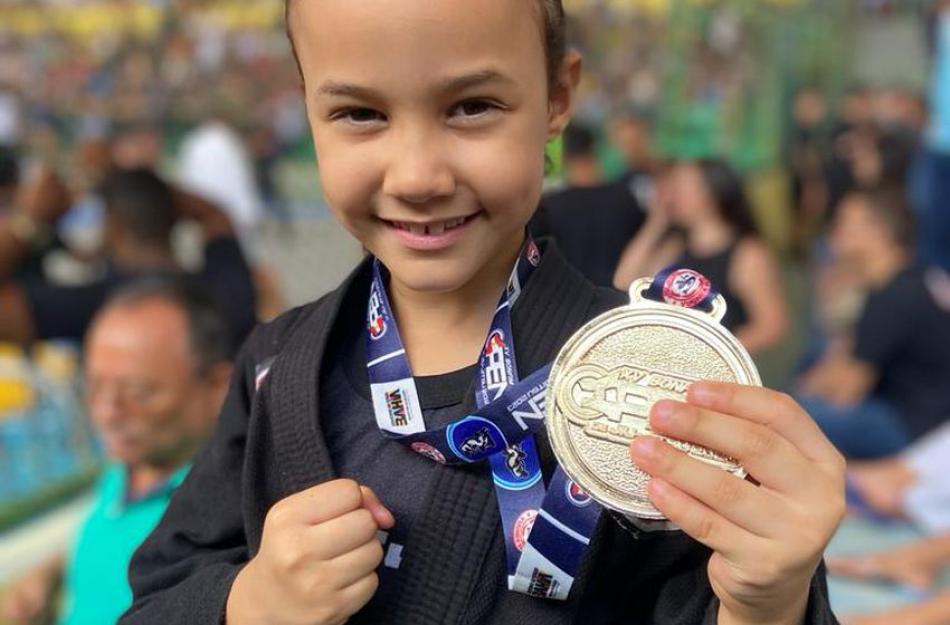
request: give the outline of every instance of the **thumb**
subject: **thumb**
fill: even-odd
[[[360,486],[363,498],[363,507],[370,511],[380,528],[388,530],[392,528],[395,524],[395,520],[392,514],[381,502],[375,493],[368,486]]]

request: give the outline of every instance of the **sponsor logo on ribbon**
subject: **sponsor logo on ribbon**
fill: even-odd
[[[538,510],[530,509],[521,513],[515,523],[512,530],[513,536],[513,543],[519,552],[523,551],[528,539],[529,535],[538,515]]]
[[[409,422],[409,413],[406,400],[403,389],[398,388],[385,392],[385,399],[391,423],[394,427],[403,428],[407,426]]]
[[[578,507],[585,507],[591,504],[592,499],[588,493],[582,489],[572,480],[567,480],[565,483],[565,494],[567,499],[574,505]]]
[[[417,453],[440,464],[446,464],[446,458],[437,448],[424,442],[419,442],[411,443],[410,448]]]
[[[536,567],[533,571],[527,592],[528,595],[541,598],[548,598],[554,596],[557,592],[560,585],[553,575],[544,572]]]
[[[504,332],[498,328],[491,332],[486,341],[483,358],[484,362],[482,373],[485,388],[490,395],[491,402],[499,398],[508,386],[513,382],[513,371],[509,371],[511,359],[508,353],[509,347],[506,341]]]
[[[516,444],[509,447],[504,451],[507,468],[516,479],[526,479],[529,475],[526,461],[527,455],[520,444]]]
[[[370,338],[375,341],[381,339],[386,333],[388,328],[383,311],[382,301],[379,293],[376,284],[374,283],[370,296],[368,311],[368,327]]]
[[[481,417],[471,416],[451,425],[446,431],[447,441],[454,454],[461,459],[470,462],[481,460],[504,450],[508,447],[506,439],[500,429],[492,422]]]
[[[694,308],[699,304],[710,294],[712,287],[710,281],[703,275],[695,271],[687,269],[679,269],[671,273],[664,282],[663,289],[663,298],[667,303],[690,308]]]
[[[537,245],[533,239],[529,239],[527,247],[526,255],[527,259],[532,266],[537,267],[540,263],[541,258],[541,254],[539,249]]]

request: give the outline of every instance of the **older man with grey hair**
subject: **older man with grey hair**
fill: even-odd
[[[60,587],[64,598],[57,622],[66,625],[107,625],[115,622],[132,601],[126,573],[133,552],[158,523],[173,493],[187,475],[191,461],[213,431],[231,373],[231,346],[226,322],[210,300],[196,287],[180,280],[155,278],[125,287],[116,293],[97,315],[87,335],[85,361],[88,410],[110,460],[95,489],[93,502],[68,553],[61,554],[26,576],[7,593],[3,613],[13,623],[26,625],[52,610]]]

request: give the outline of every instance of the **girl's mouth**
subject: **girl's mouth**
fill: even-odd
[[[467,228],[482,212],[467,216],[450,218],[445,220],[421,223],[417,222],[396,221],[384,220],[388,227],[392,230],[403,245],[413,250],[428,251],[440,250],[449,247],[459,239]]]

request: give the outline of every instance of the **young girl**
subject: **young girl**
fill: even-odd
[[[654,273],[671,264],[700,271],[717,286],[729,305],[723,324],[734,332],[746,348],[754,354],[775,345],[783,339],[787,328],[787,315],[778,263],[759,235],[738,176],[726,163],[716,160],[677,161],[667,172],[659,196],[660,202],[650,214],[646,224],[625,250],[615,274],[616,286],[625,290],[634,279]]]
[[[564,50],[564,14],[559,0],[292,0],[289,15],[327,198],[338,220],[373,254],[336,292],[259,329],[246,346],[215,440],[198,461],[155,532],[137,554],[130,574],[136,600],[122,624],[314,625],[332,623],[615,623],[784,625],[833,624],[821,571],[821,554],[843,511],[843,461],[803,412],[786,397],[767,390],[708,384],[693,386],[690,404],[661,403],[652,414],[656,430],[720,450],[742,461],[757,482],[740,480],[696,462],[651,439],[632,446],[630,459],[654,476],[650,490],[653,501],[681,531],[649,532],[610,513],[602,514],[564,600],[541,599],[509,588],[511,567],[529,536],[530,516],[503,531],[498,504],[509,496],[494,487],[489,462],[443,465],[447,457],[430,444],[403,445],[393,435],[419,426],[433,430],[453,424],[483,403],[483,394],[549,364],[564,341],[589,318],[625,302],[621,295],[594,289],[549,246],[526,243],[525,227],[541,194],[545,144],[568,125],[580,61]],[[543,433],[535,441],[546,480],[555,470]],[[553,579],[536,577],[527,592],[557,594]],[[494,356],[517,354],[517,365],[498,370]],[[570,490],[578,506],[586,505],[582,492]],[[478,448],[477,434],[461,450]],[[379,352],[385,342],[403,347]],[[508,457],[516,466],[527,454]]]

